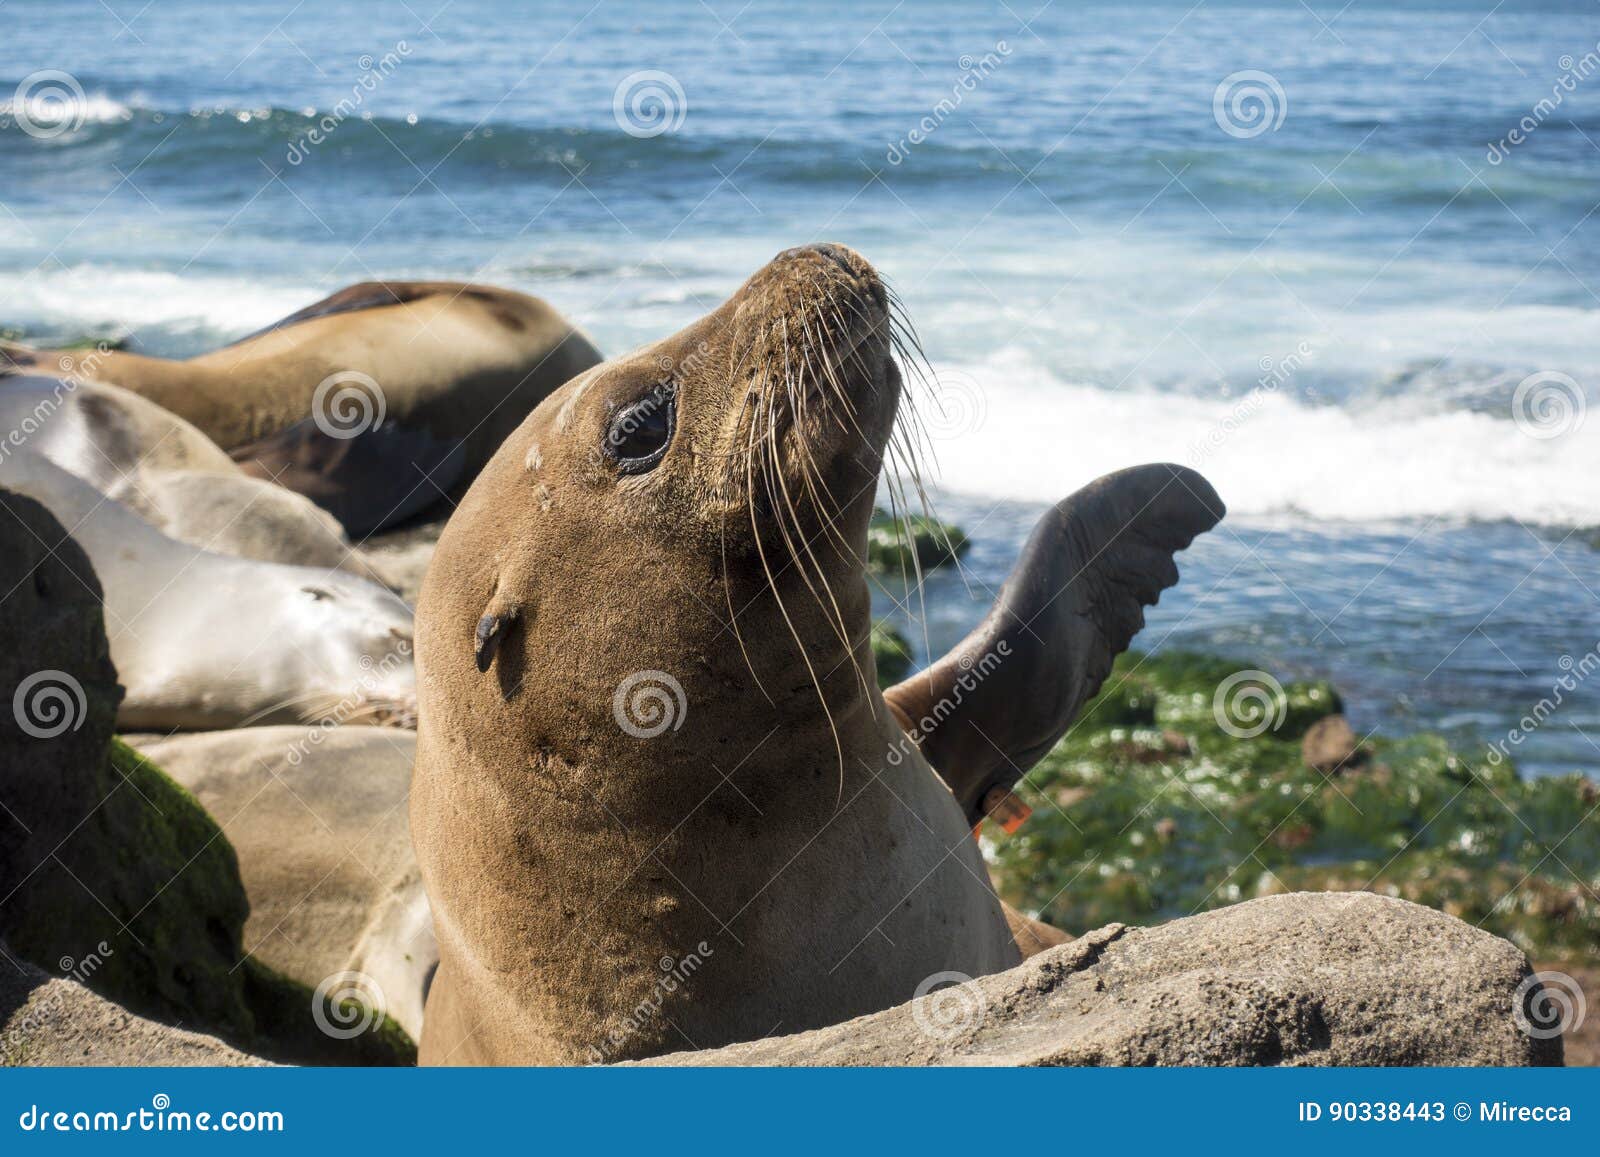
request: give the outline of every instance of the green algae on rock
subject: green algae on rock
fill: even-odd
[[[1510,939],[1529,953],[1600,960],[1600,825],[1580,823],[1600,799],[1600,787],[1580,776],[1523,780],[1509,764],[1467,759],[1437,735],[1368,739],[1369,757],[1362,767],[1327,775],[1304,765],[1299,738],[1315,720],[1341,710],[1338,695],[1327,683],[1281,683],[1260,669],[1206,656],[1123,656],[1101,693],[1066,738],[1029,774],[1020,791],[1034,815],[1020,831],[988,845],[1001,889],[1010,901],[1073,933],[1112,922],[1150,923],[1269,894],[1298,890],[1367,890],[1428,904]],[[1268,678],[1261,697],[1267,724],[1230,717],[1225,685],[1243,671]]]
[[[50,973],[65,974],[135,1014],[223,1037],[239,1048],[277,1059],[333,1063],[409,1063],[416,1053],[392,1024],[351,1039],[318,1031],[318,1013],[329,1016],[328,1002],[314,1009],[313,994],[247,959],[241,937],[249,908],[233,850],[213,820],[189,793],[111,735],[121,692],[109,656],[98,580],[87,558],[57,520],[35,501],[0,489],[0,580],[13,593],[0,603],[0,631],[24,645],[0,650],[0,693],[16,710],[0,713],[0,934],[15,953]]]
[[[911,647],[903,634],[892,624],[886,620],[873,621],[871,629],[871,644],[874,656],[878,681],[881,686],[887,687],[903,680],[910,671],[912,663]]]
[[[913,574],[938,568],[961,558],[971,546],[966,534],[958,527],[921,514],[909,514],[898,519],[880,508],[875,510],[868,531],[867,563],[870,569],[891,574]]]

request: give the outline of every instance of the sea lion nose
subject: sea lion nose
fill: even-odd
[[[820,257],[832,263],[851,276],[858,276],[871,267],[851,250],[840,244],[829,242],[819,242],[783,250],[775,259],[775,263],[802,262]]]
[[[793,264],[825,262],[846,276],[851,282],[864,287],[880,309],[887,309],[887,298],[885,290],[875,268],[859,254],[845,245],[831,242],[819,242],[788,249],[778,254],[772,263],[774,267],[783,268]]]

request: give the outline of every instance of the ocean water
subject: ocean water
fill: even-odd
[[[256,328],[341,284],[377,276],[477,277],[547,296],[613,353],[673,330],[718,301],[777,250],[813,239],[843,240],[875,261],[902,295],[940,379],[929,405],[939,503],[977,539],[964,574],[937,574],[907,633],[941,650],[980,616],[1042,506],[1114,467],[1161,458],[1198,465],[1230,503],[1231,518],[1184,557],[1185,580],[1151,615],[1145,645],[1204,647],[1286,673],[1331,673],[1361,728],[1443,727],[1471,745],[1497,741],[1600,641],[1600,553],[1573,531],[1600,520],[1600,17],[1594,3],[1226,3],[736,2],[543,5],[431,0],[418,3],[9,0],[0,112],[0,323],[36,335],[125,334],[153,353],[193,353]],[[1581,686],[1515,752],[1534,772],[1600,768],[1600,688]],[[890,589],[881,609],[906,619]]]

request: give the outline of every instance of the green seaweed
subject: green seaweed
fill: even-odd
[[[91,791],[100,802],[51,854],[59,870],[37,870],[18,891],[9,910],[8,935],[17,952],[47,968],[75,974],[93,990],[138,1014],[222,1037],[239,1047],[274,1059],[328,1063],[414,1063],[416,1049],[392,1020],[348,1041],[316,1031],[311,989],[276,974],[243,953],[242,935],[249,908],[234,852],[218,826],[188,791],[119,739],[112,739]],[[93,970],[81,965],[93,954]]]
[[[898,519],[881,509],[875,509],[868,530],[867,562],[870,569],[889,574],[909,574],[936,569],[962,557],[970,547],[970,541],[959,527],[919,514],[910,514]]]
[[[1258,735],[1218,708],[1218,691],[1244,664],[1182,654],[1157,657],[1123,656],[1103,690],[1064,740],[1030,772],[1020,791],[1035,812],[1015,836],[994,836],[988,847],[1001,891],[1020,906],[1074,933],[1112,922],[1147,924],[1281,891],[1367,889],[1429,904],[1511,939],[1532,954],[1591,960],[1600,958],[1600,823],[1580,823],[1600,798],[1600,787],[1579,775],[1523,780],[1510,764],[1468,759],[1435,734],[1371,740],[1362,765],[1328,776],[1303,764],[1300,739],[1314,720],[1342,710],[1338,693],[1326,682],[1283,683],[1281,697],[1268,690],[1266,724]]]
[[[886,687],[899,682],[909,674],[913,662],[910,644],[898,629],[886,620],[873,621],[870,635],[879,685]]]

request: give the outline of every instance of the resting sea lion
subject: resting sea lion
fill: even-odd
[[[118,676],[127,691],[117,717],[120,730],[209,729],[332,718],[338,722],[383,721],[409,724],[415,713],[415,676],[411,651],[411,612],[404,602],[380,585],[341,572],[237,558],[201,550],[164,535],[116,501],[26,447],[6,458],[0,474],[6,487],[28,495],[47,507],[87,552],[104,587],[106,627]]]
[[[348,287],[232,345],[191,359],[166,359],[122,351],[37,351],[10,345],[0,356],[19,368],[89,377],[130,389],[188,420],[255,473],[304,494],[336,516],[351,535],[363,535],[431,506],[458,481],[470,480],[503,440],[552,389],[601,360],[588,339],[540,299],[505,289],[452,282],[369,282]]]
[[[550,396],[500,448],[448,522],[424,582],[418,611],[419,735],[411,804],[412,830],[441,953],[418,1055],[424,1063],[565,1063],[633,1058],[827,1025],[902,1002],[948,977],[1001,971],[1021,958],[962,809],[891,712],[871,675],[870,599],[862,561],[878,478],[901,394],[886,291],[872,267],[849,249],[822,244],[782,253],[717,310],[671,338],[591,370]],[[1193,471],[1161,465],[1106,485],[1149,492],[1126,526],[1097,524],[1121,503],[1064,507],[1049,558],[1032,549],[1010,588],[1031,592],[1040,562],[1070,584],[1059,599],[1038,598],[1035,622],[1005,623],[975,667],[1018,701],[1005,739],[1058,737],[1108,666],[1143,597],[1173,578],[1168,554],[1217,521],[1222,503]],[[1037,695],[1035,650],[1062,643],[1088,650],[1055,659],[1063,690]],[[1092,550],[1128,537],[1138,550]],[[1123,572],[1158,565],[1155,582]]]
[[[132,392],[97,382],[33,375],[0,377],[0,429],[17,432],[16,445],[0,439],[0,479],[9,455],[34,451],[125,505],[167,536],[214,552],[290,564],[339,569],[379,581],[383,578],[348,540],[337,520],[301,495],[244,473],[224,451],[188,422]]]
[[[395,728],[346,726],[323,730],[281,726],[166,737],[132,737],[129,742],[197,797],[234,847],[251,907],[243,938],[246,949],[264,964],[315,989],[340,974],[358,973],[367,980],[349,986],[373,1007],[380,1005],[414,1040],[421,1034],[423,999],[438,959],[428,909],[410,844],[406,804],[415,746],[415,733]]]

